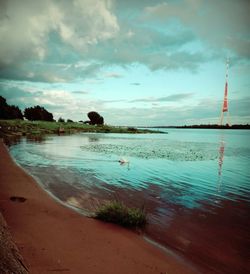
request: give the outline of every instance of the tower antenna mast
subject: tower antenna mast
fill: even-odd
[[[220,126],[224,125],[223,124],[224,116],[225,111],[227,114],[227,125],[230,126],[230,121],[228,107],[228,79],[229,63],[229,59],[227,59],[226,68],[226,79],[225,84],[224,97],[221,113],[220,122]]]

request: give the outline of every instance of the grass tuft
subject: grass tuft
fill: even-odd
[[[106,204],[99,207],[96,212],[95,217],[95,218],[99,219],[103,221],[110,222],[121,225],[122,226],[130,228],[142,228],[146,225],[147,221],[146,218],[146,214],[144,208],[130,208],[125,205],[121,202],[116,200],[109,202]]]

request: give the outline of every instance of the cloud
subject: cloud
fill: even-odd
[[[192,97],[193,93],[180,93],[162,97],[136,99],[132,101],[119,99],[115,100],[103,100],[90,98],[86,97],[82,98],[77,97],[78,92],[69,92],[59,89],[46,88],[46,89],[24,86],[2,85],[0,91],[0,95],[6,98],[9,104],[17,105],[23,110],[27,107],[36,105],[40,105],[44,107],[49,111],[53,113],[55,120],[60,117],[69,118],[75,120],[83,120],[88,112],[92,110],[97,111],[102,115],[108,124],[121,125],[138,125],[142,126],[155,125],[177,125],[207,123],[218,123],[222,104],[222,101],[208,97],[192,103],[184,101]],[[248,122],[250,115],[250,97],[246,96],[229,100],[229,110],[232,123]],[[181,104],[171,104],[167,106],[160,104],[160,102],[181,102]],[[123,107],[117,105],[118,102],[125,103],[136,103],[135,105],[127,104],[123,104]],[[150,103],[150,105],[140,104],[140,103]]]
[[[89,93],[86,91],[72,91],[71,93],[79,95],[85,95]]]
[[[60,83],[71,82],[77,79],[85,79],[90,77],[94,77],[102,68],[102,64],[92,61],[94,62],[84,62],[84,64],[81,62],[77,62],[70,64],[53,63],[39,62],[27,62],[22,64],[18,64],[11,66],[0,68],[0,75],[2,79],[11,80],[20,80],[33,82]]]
[[[7,99],[8,102],[18,105],[23,108],[35,105],[40,105],[50,107],[58,107],[62,108],[67,107],[73,104],[75,100],[72,94],[63,90],[53,89],[47,89],[45,90],[38,88],[21,87],[1,85],[0,95]]]
[[[79,93],[76,93],[59,89],[37,87],[33,87],[22,85],[19,87],[18,82],[16,86],[12,83],[8,85],[1,83],[0,88],[0,96],[4,96],[9,104],[17,105],[23,110],[28,107],[39,105],[45,107],[49,111],[53,113],[55,119],[58,119],[59,117],[70,118],[74,120],[82,120],[88,112],[92,110],[100,112],[104,106],[106,102],[101,100],[92,99],[86,98],[80,98],[76,96]]]
[[[189,53],[181,48],[196,40],[191,30],[181,30],[171,34],[159,29],[148,26],[136,19],[136,24],[118,18],[119,13],[113,6],[113,1],[81,0],[75,0],[74,2],[49,0],[39,1],[25,0],[21,2],[14,1],[1,1],[0,18],[1,25],[0,30],[1,47],[0,52],[0,77],[4,79],[10,79],[43,82],[69,82],[81,78],[93,77],[104,67],[108,67],[112,65],[129,66],[136,63],[142,64],[153,70],[162,69],[176,69],[185,68],[195,71],[205,58],[201,52]],[[122,76],[114,72],[109,72],[105,77],[117,78]],[[134,4],[130,3],[133,8]]]
[[[152,70],[156,70],[163,69],[167,70],[176,69],[182,69],[182,68],[194,71],[198,68],[201,63],[207,61],[207,56],[203,53],[198,51],[194,52],[189,52],[183,49],[183,47],[195,41],[194,35],[189,31],[184,31],[180,30],[178,33],[172,34],[168,34],[163,31],[144,26],[137,25],[139,26],[133,26],[133,36],[131,37],[125,36],[130,26],[125,26],[121,27],[120,32],[110,41],[103,41],[99,44],[93,45],[89,51],[89,58],[96,58],[96,60],[102,60],[105,65],[118,65],[124,67],[136,64],[141,64],[146,66]]]
[[[86,54],[89,47],[102,41],[110,39],[116,35],[119,31],[119,27],[116,16],[112,13],[113,5],[111,0],[104,1],[92,0],[58,1],[53,0],[35,1],[31,0],[17,1],[1,1],[0,8],[0,38],[1,42],[0,53],[0,75],[7,78],[26,79],[32,76],[23,64],[30,60],[38,62],[44,61],[50,50],[49,46],[51,45],[49,39],[52,39],[51,33],[57,33],[59,37],[58,42],[68,45],[72,50],[75,50],[82,54]],[[37,72],[39,81],[49,81],[53,82],[62,79],[61,74],[57,77],[52,74],[49,80],[49,72],[47,76]],[[17,73],[20,68],[21,72]],[[14,71],[13,75],[10,74]]]
[[[182,25],[192,29],[197,36],[199,38],[207,42],[218,50],[229,50],[240,58],[250,58],[250,52],[249,27],[250,21],[249,17],[250,7],[249,0],[241,0],[237,1],[231,0],[223,0],[219,1],[213,0],[208,1],[202,0],[184,0],[182,1],[176,1],[148,6],[144,9],[144,15],[143,19],[146,21],[156,21],[164,24],[174,19],[179,21]]]
[[[208,99],[203,99],[199,102],[195,104],[186,104],[179,106],[178,105],[166,107],[167,106],[139,107],[131,107],[122,109],[109,107],[107,111],[103,110],[104,119],[111,124],[120,125],[137,126],[182,125],[189,124],[212,123],[217,123],[219,122],[221,106],[221,101]],[[234,123],[248,123],[250,115],[249,105],[250,103],[250,97],[247,96],[240,99],[235,99],[231,100],[229,106],[231,122]]]
[[[159,97],[155,98],[156,97],[151,97],[136,99],[129,101],[130,103],[139,102],[175,102],[184,100],[192,97],[193,95],[193,93],[180,93],[178,94],[174,94],[167,96],[163,97]]]
[[[148,67],[151,71],[160,70],[187,70],[193,72],[197,72],[201,65],[213,59],[225,58],[226,53],[232,53],[232,59],[249,58],[250,54],[249,37],[249,5],[247,0],[234,1],[230,0],[212,1],[198,0],[173,0],[166,2],[145,0],[141,1],[103,0],[80,0],[68,1],[46,0],[42,1],[24,0],[2,0],[0,4],[0,37],[1,41],[0,54],[0,78],[5,79],[23,80],[32,82],[65,83],[71,82],[81,79],[101,77],[116,78],[123,77],[119,73],[111,71],[102,76],[102,71],[109,71],[114,65],[126,69],[137,64]]]
[[[114,72],[108,72],[110,73],[106,73],[104,76],[104,77],[109,78],[120,78],[123,76],[121,74]]]
[[[135,82],[134,83],[130,83],[130,85],[134,85],[137,86],[141,85],[141,83]]]
[[[9,104],[12,104],[17,105],[22,108],[25,107],[26,107],[26,103],[32,102],[33,104],[33,99],[35,94],[32,92],[27,91],[17,87],[7,87],[1,86],[0,95],[1,96],[5,98]],[[42,92],[41,91],[37,91],[36,94],[36,96],[41,96],[42,94]]]
[[[103,104],[110,103],[126,102],[126,100],[124,99],[118,99],[116,100],[100,100]]]

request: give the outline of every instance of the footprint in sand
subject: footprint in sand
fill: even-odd
[[[16,202],[22,203],[26,201],[27,199],[23,197],[15,196],[11,196],[10,199],[11,201]]]

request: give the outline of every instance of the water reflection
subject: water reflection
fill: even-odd
[[[127,167],[127,170],[130,170],[130,161],[129,161],[126,159],[123,158],[119,159],[118,163],[119,162],[121,166],[123,166]]]
[[[46,135],[27,135],[26,137],[27,141],[38,143],[41,143],[45,141],[46,139]]]
[[[2,138],[4,139],[4,143],[9,147],[13,145],[19,144],[21,142],[22,136],[16,135],[10,135],[8,136],[6,135]]]
[[[224,160],[225,144],[224,137],[225,136],[221,135],[220,139],[218,155],[219,156],[218,159],[218,192],[221,192],[222,182],[222,178],[223,164]]]
[[[25,137],[21,135],[14,135],[4,136],[4,142],[8,147],[19,144],[26,138],[27,142],[41,143],[45,142],[47,138],[46,135],[32,135],[30,134]]]
[[[99,139],[98,135],[90,135],[88,136],[88,140],[90,143],[97,142],[98,142],[100,138]]]

